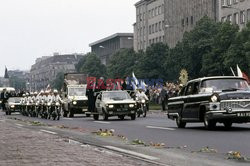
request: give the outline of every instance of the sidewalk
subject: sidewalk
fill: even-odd
[[[80,146],[77,144],[71,144],[65,139],[61,138],[58,136],[45,133],[39,131],[35,131],[21,127],[6,121],[3,117],[0,117],[0,166],[53,166],[57,165],[64,166],[106,166],[142,166],[153,165],[142,161],[135,160],[125,156],[108,151],[99,149],[95,147],[91,146]]]

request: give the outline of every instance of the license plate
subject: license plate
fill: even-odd
[[[117,111],[127,111],[127,109],[122,108],[124,109],[119,108],[121,109],[117,109]]]
[[[250,117],[250,113],[237,113],[237,116],[240,117]]]

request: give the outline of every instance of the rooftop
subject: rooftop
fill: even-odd
[[[108,40],[118,37],[133,37],[133,33],[118,33],[114,34],[105,38],[99,40],[95,42],[89,44],[90,48],[91,47],[95,45],[99,44]]]

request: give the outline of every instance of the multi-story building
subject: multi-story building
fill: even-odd
[[[70,72],[74,72],[76,71],[75,66],[79,61],[82,58],[83,54],[70,54],[60,55],[57,53],[55,53],[54,56],[50,56],[39,58],[37,59],[35,64],[31,66],[30,75],[30,83],[29,81],[30,90],[36,90],[45,89],[56,77],[59,72],[70,73]]]
[[[90,44],[89,45],[91,48],[91,52],[95,53],[101,60],[102,64],[106,65],[109,61],[110,57],[115,53],[121,49],[126,48],[133,48],[133,33],[116,33],[116,34],[109,36],[103,39],[97,41]]]
[[[141,0],[135,4],[136,10],[136,22],[134,25],[134,49],[135,51],[142,50],[146,50],[147,47],[153,43],[162,42],[166,41],[165,40],[165,36],[164,29],[165,26],[164,21],[164,0]]]
[[[148,46],[153,43],[162,42],[167,43],[170,47],[174,47],[178,42],[182,40],[184,32],[192,30],[195,26],[197,21],[199,21],[202,17],[207,16],[217,21],[225,21],[227,20],[239,25],[241,28],[245,26],[246,22],[250,20],[250,0],[141,0],[135,4],[136,10],[136,22],[134,25],[134,47],[135,51],[141,50],[145,51]],[[163,6],[162,8],[159,6]]]
[[[219,20],[223,21],[221,22],[229,21],[234,24],[238,24],[241,30],[244,26],[245,26],[248,21],[250,21],[250,1],[248,0],[220,0],[219,3],[220,12],[219,13]]]

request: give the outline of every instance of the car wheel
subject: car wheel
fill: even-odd
[[[232,126],[232,122],[223,122],[224,126],[226,129],[230,129]]]
[[[94,114],[93,117],[94,120],[99,120],[99,114]]]
[[[131,115],[131,120],[135,120],[136,118],[136,113],[135,113]]]
[[[185,128],[186,124],[186,122],[183,122],[181,116],[178,116],[176,119],[176,123],[178,128]]]
[[[73,109],[70,109],[69,112],[69,116],[70,118],[74,117]]]
[[[216,124],[216,122],[212,120],[209,120],[207,115],[205,113],[204,118],[204,125],[206,129],[211,129],[215,128]]]
[[[108,114],[104,112],[103,113],[103,120],[106,121],[108,120]]]
[[[118,115],[118,117],[120,120],[124,120],[125,116],[126,115]]]

